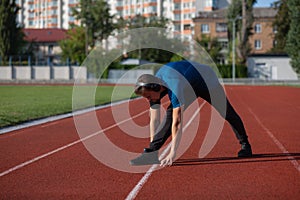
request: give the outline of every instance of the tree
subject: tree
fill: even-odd
[[[69,60],[73,63],[78,62],[81,64],[84,61],[85,57],[85,32],[84,27],[81,27],[77,26],[72,29],[68,30],[66,39],[59,42],[59,44],[62,50],[62,57],[64,60],[71,59]]]
[[[16,55],[22,51],[22,48],[25,44],[24,37],[24,33],[22,32],[22,28],[17,24],[16,20],[17,14],[19,9],[15,3],[15,1],[7,0],[1,0],[0,3],[0,55],[2,59],[5,63],[8,59],[8,55]]]
[[[290,19],[291,19],[290,28],[287,39],[286,48],[285,48],[287,52],[291,59],[291,64],[297,73],[300,73],[300,24],[300,1],[298,0],[288,0],[287,3],[289,11]]]
[[[128,53],[128,56],[133,58],[144,59],[152,62],[156,62],[165,63],[170,61],[174,57],[174,53],[166,51],[159,49],[147,48],[145,49],[138,49],[134,51]],[[149,41],[148,37],[149,38],[156,38],[157,41],[151,41],[153,44],[157,42],[158,43],[163,43],[165,47],[170,47],[177,50],[181,50],[184,48],[180,44],[180,42],[175,39],[168,39],[165,32],[158,32],[148,31],[150,32],[144,31],[142,35],[138,35],[131,38],[131,43],[137,44],[138,41],[142,44],[145,44],[145,41]],[[169,20],[163,17],[154,16],[147,18],[141,15],[138,15],[129,19],[127,23],[129,29],[139,28],[152,27],[162,28],[166,28]],[[155,46],[159,46],[163,44],[158,44]],[[181,51],[177,53],[182,53]]]
[[[128,27],[131,28],[136,28],[149,27],[153,27],[166,28],[166,27],[169,22],[169,20],[168,19],[163,17],[159,17],[155,15],[147,18],[143,16],[138,14],[132,18],[128,19]]]
[[[201,38],[202,38],[201,40],[197,39],[197,42],[206,50],[213,60],[213,61],[217,63],[220,56],[220,52],[222,49],[221,45],[220,44],[217,39],[218,38],[211,38],[203,34]]]
[[[110,34],[112,33],[115,28],[113,21],[114,16],[111,15],[109,6],[107,2],[103,0],[80,0],[79,8],[73,9],[73,15],[77,18],[75,19],[81,20],[85,27],[85,33],[87,37],[86,40],[86,48],[91,47],[92,49],[95,45],[97,41],[102,43],[102,40],[107,39]]]
[[[278,11],[276,15],[275,20],[273,23],[273,27],[275,27],[277,32],[275,34],[275,39],[276,43],[274,47],[271,50],[271,52],[276,53],[285,53],[285,49],[287,37],[287,34],[290,28],[290,18],[288,10],[287,1],[288,0],[278,0],[280,1],[276,1],[273,5],[274,9],[277,9]]]
[[[236,32],[238,33],[237,38],[237,54],[239,58],[239,60],[241,64],[245,64],[247,60],[247,57],[251,51],[251,46],[249,42],[249,37],[253,33],[251,33],[253,22],[253,6],[256,2],[256,0],[232,0],[232,2],[228,9],[227,18],[229,23],[227,24],[229,25],[228,29],[230,33],[229,32],[230,37],[233,33],[232,32],[233,21],[236,21]],[[239,17],[241,17],[241,20],[239,20]]]

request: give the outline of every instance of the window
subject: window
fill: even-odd
[[[70,22],[74,22],[75,20],[74,16],[69,16],[69,20]]]
[[[174,28],[175,31],[180,31],[180,25],[175,25]]]
[[[177,10],[181,9],[180,3],[174,3],[174,9]]]
[[[261,40],[255,40],[254,46],[256,50],[257,49],[258,50],[262,48],[261,45]]]
[[[190,30],[191,29],[191,25],[189,24],[185,24],[184,26],[184,30]]]
[[[58,2],[55,0],[53,2],[52,0],[49,4],[51,8],[52,5],[54,7],[58,5]]]
[[[255,24],[255,25],[254,29],[255,33],[261,33],[261,24]]]
[[[209,27],[209,25],[207,24],[201,24],[201,32],[204,33],[209,33],[210,32]]]
[[[191,19],[191,14],[184,14],[184,19]]]
[[[155,6],[151,6],[150,8],[150,12],[153,13],[155,13],[157,11],[157,7]]]
[[[52,15],[56,15],[57,14],[57,10],[55,9],[53,9],[49,11],[49,14]],[[73,10],[69,9],[69,13],[73,12],[71,11]]]
[[[34,25],[34,21],[33,20],[29,20],[29,26],[33,26]]]
[[[176,22],[177,21],[181,20],[181,18],[180,14],[175,14],[174,19],[175,17]]]
[[[227,24],[225,23],[216,23],[216,31],[219,32],[227,32]]]
[[[223,50],[224,49],[228,49],[228,41],[219,41],[219,43]]]
[[[57,24],[57,20],[58,22],[57,18],[51,18],[51,23],[56,24]]]
[[[211,0],[205,0],[205,6],[208,7],[212,7],[213,5],[213,1]]]
[[[35,17],[35,13],[31,12],[30,14],[29,12],[29,18],[34,18]]]
[[[216,8],[216,0],[205,0],[205,7],[212,7]]]
[[[117,2],[117,6],[123,6],[123,1],[118,0]]]

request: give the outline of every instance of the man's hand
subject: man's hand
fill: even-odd
[[[176,107],[178,108],[173,108],[172,119],[172,129],[171,127],[172,133],[172,137],[170,153],[165,158],[161,160],[161,165],[159,166],[171,166],[176,156],[176,151],[178,147],[181,138],[182,130],[182,110],[184,110],[180,107]]]
[[[160,166],[164,166],[163,167],[167,166],[171,166],[176,156],[176,154],[172,152],[170,152],[165,158],[161,160],[161,162]]]

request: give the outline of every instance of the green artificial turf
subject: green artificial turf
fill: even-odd
[[[23,86],[17,85],[12,86],[0,86],[0,127],[3,127],[13,125],[32,120],[60,114],[72,112],[72,98],[73,86],[37,86],[27,85]],[[116,87],[110,86],[81,86],[75,90],[80,90],[80,97],[76,100],[81,104],[76,106],[76,109],[78,109],[109,103],[113,101],[124,99],[128,99],[128,93],[132,91],[132,86],[120,86]],[[93,102],[85,102],[85,99],[93,99]],[[113,99],[111,97],[113,93]],[[92,92],[96,90],[96,92]]]

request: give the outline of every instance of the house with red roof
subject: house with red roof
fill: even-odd
[[[61,49],[59,45],[59,41],[63,40],[66,38],[66,34],[67,30],[63,29],[52,28],[42,29],[34,29],[27,28],[23,29],[25,36],[25,40],[30,43],[33,47],[33,48],[35,59],[36,64],[51,62],[58,62],[59,58],[59,54],[61,53]]]

